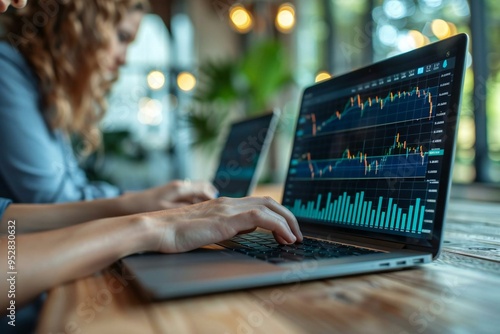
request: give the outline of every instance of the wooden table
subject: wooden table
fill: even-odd
[[[431,264],[401,271],[362,275],[189,298],[153,303],[141,299],[132,284],[133,279],[122,274],[117,266],[86,278],[50,290],[38,323],[38,333],[234,333],[240,334],[263,333],[495,333],[500,333],[500,205],[492,203],[452,200],[448,212],[444,249],[439,259]],[[276,190],[260,188],[258,195],[271,191],[276,198]]]

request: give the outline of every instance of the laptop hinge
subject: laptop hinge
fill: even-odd
[[[335,234],[329,233],[326,237],[324,231],[321,233],[308,228],[302,227],[302,231],[304,235],[316,238],[343,242],[354,243],[362,245],[367,245],[365,244],[386,248],[403,249],[405,246],[405,244],[377,239],[355,236],[350,234],[346,234],[341,232],[335,232]]]

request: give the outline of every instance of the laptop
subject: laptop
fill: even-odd
[[[258,180],[264,161],[275,131],[278,121],[279,112],[277,109],[259,116],[238,121],[231,124],[225,143],[220,155],[219,164],[212,182],[219,192],[219,196],[230,197],[243,197],[251,194]]]
[[[349,275],[399,269],[428,263],[438,256],[441,248],[446,208],[450,188],[468,38],[464,33],[307,87],[303,93],[284,190],[282,203],[296,215],[305,238],[303,243],[291,245],[278,245],[270,233],[260,230],[183,254],[140,254],[123,259],[123,264],[146,296],[157,300]]]

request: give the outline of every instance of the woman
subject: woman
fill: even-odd
[[[295,217],[286,209],[269,198],[217,199],[190,206],[184,204],[208,199],[214,196],[214,188],[206,184],[194,184],[176,181],[166,186],[152,189],[139,193],[128,193],[114,199],[104,199],[84,202],[49,205],[26,205],[12,204],[8,199],[0,198],[0,234],[5,234],[0,241],[0,271],[4,273],[15,271],[15,300],[9,292],[12,275],[1,280],[0,291],[3,296],[0,300],[1,314],[5,314],[15,301],[17,322],[16,330],[30,332],[34,330],[39,303],[33,303],[30,308],[19,309],[42,292],[58,284],[90,274],[129,254],[142,251],[179,252],[187,251],[203,245],[231,238],[236,234],[250,232],[259,226],[272,231],[277,241],[284,244],[303,240]],[[142,210],[154,210],[162,207],[175,209],[135,215],[122,216]],[[3,332],[10,332],[13,328],[4,321],[0,326]],[[0,0],[0,5],[8,5],[8,1]]]
[[[31,2],[23,9],[6,15],[4,39],[0,43],[0,139],[3,153],[0,157],[0,197],[5,197],[21,203],[52,203],[115,197],[121,193],[117,187],[102,182],[90,183],[78,165],[69,138],[78,137],[85,143],[80,153],[89,154],[98,148],[101,137],[97,126],[105,111],[105,96],[120,66],[124,64],[128,46],[134,39],[143,16],[148,7],[147,0],[116,0],[110,1],[88,0],[42,0]],[[172,187],[167,185],[165,193]],[[13,5],[22,5],[19,1]],[[205,188],[209,185],[198,185]]]
[[[213,189],[205,184],[193,184],[182,182],[173,182],[172,184],[138,193],[128,193],[113,199],[104,199],[84,202],[48,205],[26,204],[12,204],[9,200],[0,198],[0,233],[6,235],[0,238],[0,265],[0,271],[4,273],[16,270],[16,307],[21,306],[52,286],[87,275],[108,265],[121,257],[140,251],[183,252],[208,244],[230,238],[239,233],[245,233],[261,227],[272,231],[277,241],[285,244],[303,240],[295,218],[288,210],[269,198],[218,199],[184,207],[187,202],[209,199],[213,194]],[[8,279],[2,279],[0,285],[2,296],[0,306],[5,312],[10,304],[8,297]],[[159,206],[174,208],[170,210],[123,216],[140,210],[151,210]],[[10,264],[6,261],[14,248],[15,257]],[[4,6],[6,1],[0,0]]]

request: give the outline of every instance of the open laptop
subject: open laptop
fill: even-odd
[[[257,117],[249,118],[232,123],[223,148],[220,155],[219,164],[212,182],[219,192],[219,196],[230,197],[243,197],[249,195],[253,190],[256,184],[277,125],[279,112],[275,110]]]
[[[306,88],[303,94],[282,203],[296,215],[305,238],[303,243],[285,246],[276,244],[270,233],[255,232],[184,254],[140,254],[123,259],[123,263],[145,294],[152,299],[163,299],[354,274],[398,269],[427,263],[438,256],[441,246],[447,201],[449,195],[468,36],[461,34]]]

